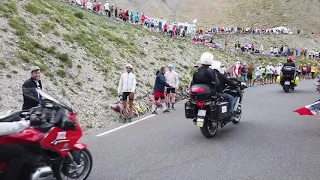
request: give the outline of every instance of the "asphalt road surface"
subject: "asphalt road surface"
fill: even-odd
[[[211,139],[206,139],[201,133],[199,129],[193,125],[192,120],[184,119],[183,103],[177,104],[177,110],[169,114],[162,114],[144,120],[113,132],[98,137],[94,136],[100,133],[84,137],[84,141],[88,143],[89,149],[92,153],[94,162],[93,169],[89,179],[94,180],[192,180],[200,179],[229,180],[305,180],[320,180],[320,120],[315,116],[300,116],[292,111],[297,108],[309,104],[319,99],[319,93],[315,91],[314,81],[302,81],[296,89],[289,93],[284,93],[279,85],[256,86],[245,90],[243,105],[243,115],[240,123],[236,125],[230,124],[219,130],[217,136]]]

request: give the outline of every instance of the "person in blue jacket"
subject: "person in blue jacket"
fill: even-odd
[[[165,67],[161,67],[160,71],[157,72],[156,77],[154,88],[154,102],[152,106],[152,114],[158,114],[156,110],[156,105],[158,100],[161,99],[162,109],[163,107],[163,113],[171,112],[166,108],[165,97],[165,87],[169,87],[171,86],[167,83],[164,75],[166,71]]]

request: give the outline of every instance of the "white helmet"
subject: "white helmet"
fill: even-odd
[[[211,69],[214,69],[219,71],[220,73],[221,71],[221,62],[217,61],[213,61],[211,65]]]
[[[133,66],[131,64],[127,64],[126,67],[127,68],[133,69]]]
[[[200,63],[203,65],[207,65],[208,66],[212,65],[213,61],[213,55],[211,53],[207,52],[203,53],[201,56]]]

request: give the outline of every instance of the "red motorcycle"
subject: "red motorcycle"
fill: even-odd
[[[47,180],[55,178],[58,180],[70,179],[81,180],[86,180],[90,174],[92,167],[92,157],[87,148],[87,145],[82,143],[78,143],[78,141],[82,136],[82,130],[76,119],[76,113],[68,106],[40,89],[32,89],[33,93],[29,93],[29,97],[39,101],[40,105],[37,107],[31,109],[27,112],[17,112],[0,119],[0,121],[7,122],[19,121],[22,117],[27,120],[33,120],[33,122],[37,122],[37,126],[33,124],[28,128],[20,133],[3,136],[0,136],[0,144],[18,144],[23,146],[34,155],[32,168],[33,169],[31,179],[34,180]],[[0,162],[0,177],[6,169],[6,162]],[[39,94],[43,100],[36,99],[34,94]]]

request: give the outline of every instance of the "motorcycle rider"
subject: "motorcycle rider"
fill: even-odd
[[[225,89],[226,85],[231,86],[237,86],[237,82],[234,81],[230,79],[225,75],[221,73],[220,66],[221,68],[221,63],[218,61],[213,61],[211,67],[215,72],[219,80],[220,84],[217,89],[217,92],[222,94],[222,98],[223,97],[227,99],[228,99],[230,110],[230,117],[232,121],[235,117],[234,108],[234,97],[231,95],[227,93],[224,93],[223,90]]]
[[[32,154],[27,151],[23,146],[14,144],[15,145],[5,144],[0,144],[0,162],[6,162],[7,166],[6,170],[4,174],[3,180],[21,180],[21,174],[23,170],[23,174],[27,180],[31,179],[31,171],[27,170],[22,167],[27,167],[30,162],[32,162]],[[8,135],[18,133],[24,130],[30,126],[31,121],[21,120],[22,121],[12,122],[1,122],[0,120],[0,136]]]
[[[216,88],[217,92],[223,94],[221,95],[227,97],[230,105],[230,115],[232,119],[233,117],[234,97],[228,94],[224,93],[223,92],[226,83],[227,84],[233,86],[237,84],[231,80],[230,80],[224,75],[219,72],[220,67],[221,63],[214,63],[213,56],[210,52],[206,52],[201,55],[200,61],[202,66],[199,68],[197,70],[194,74],[192,79],[191,86],[195,84],[208,84],[212,89]]]
[[[283,72],[283,68],[287,66],[293,67],[296,68],[296,66],[294,62],[293,63],[293,59],[290,55],[287,59],[287,62],[285,63],[284,64],[281,71]],[[295,79],[296,75],[296,69],[294,73],[293,79]],[[283,76],[281,76],[281,80],[280,81],[282,85],[283,82]]]

